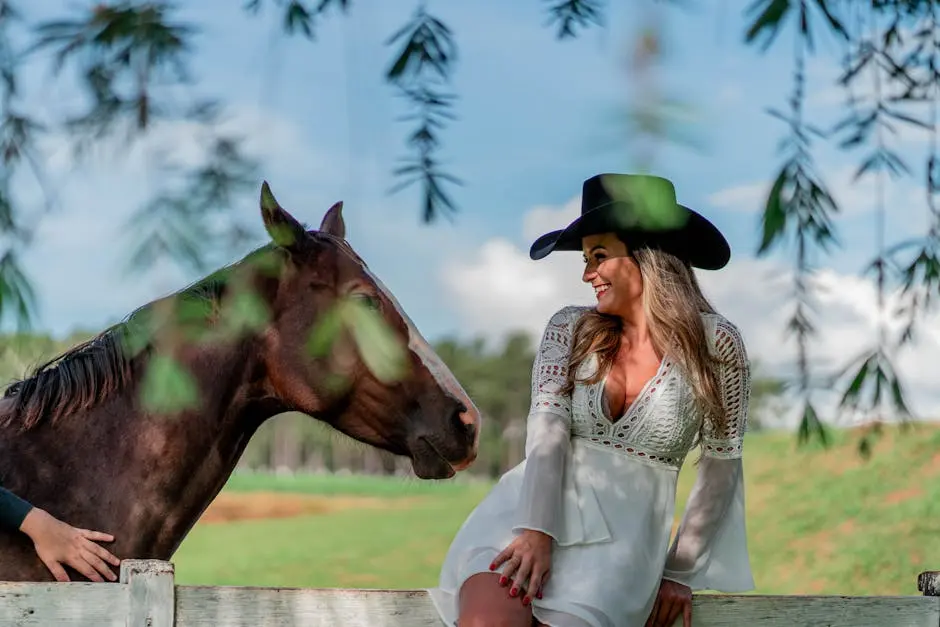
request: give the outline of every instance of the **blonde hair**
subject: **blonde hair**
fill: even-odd
[[[643,282],[642,303],[648,322],[650,334],[655,347],[670,356],[689,378],[694,392],[707,418],[718,432],[722,432],[727,422],[721,399],[717,370],[715,366],[718,362],[709,349],[701,314],[716,312],[703,293],[692,268],[674,255],[655,249],[641,247],[629,253],[639,267]],[[610,370],[619,351],[622,334],[622,319],[590,310],[581,316],[575,326],[565,392],[569,393],[577,382],[591,384],[599,382]],[[586,379],[576,379],[580,367],[593,354],[597,355],[599,367]]]

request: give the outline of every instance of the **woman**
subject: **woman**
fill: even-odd
[[[24,532],[33,542],[38,556],[58,581],[70,581],[63,567],[64,563],[93,581],[102,582],[102,576],[113,582],[116,578],[114,572],[107,566],[106,561],[117,567],[121,561],[95,542],[111,542],[115,538],[108,534],[73,527],[57,519],[47,512],[34,506],[6,489],[0,487],[0,529]]]
[[[673,184],[660,177],[610,174],[594,176],[582,185],[582,215],[565,229],[543,235],[533,245],[529,255],[537,261],[555,250],[582,250],[586,265],[582,280],[595,288],[597,307],[566,307],[551,316],[534,362],[532,402],[528,418],[525,460],[506,473],[460,528],[446,557],[438,587],[428,591],[444,623],[461,627],[549,625],[555,627],[667,627],[681,615],[685,627],[691,626],[691,590],[745,591],[753,588],[746,541],[741,455],[749,392],[749,368],[744,346],[736,327],[714,310],[699,290],[693,268],[720,269],[731,255],[726,239],[704,217],[677,203]],[[678,472],[691,448],[698,444],[702,450],[695,483],[674,541],[670,544]]]

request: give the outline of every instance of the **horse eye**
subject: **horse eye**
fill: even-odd
[[[373,310],[378,310],[380,307],[380,303],[377,297],[370,294],[362,293],[357,293],[352,295],[352,298],[367,307]]]

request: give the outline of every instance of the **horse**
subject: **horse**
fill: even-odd
[[[27,378],[11,383],[0,402],[0,484],[73,526],[106,531],[116,537],[107,547],[118,558],[169,560],[198,519],[225,485],[255,430],[268,418],[290,411],[301,412],[367,445],[410,459],[413,473],[422,480],[449,479],[472,464],[477,454],[481,416],[475,405],[396,300],[347,241],[341,201],[328,209],[318,230],[308,230],[282,207],[264,180],[259,203],[269,241],[240,260],[179,291],[144,305],[119,323],[32,370]],[[353,302],[378,316],[401,350],[403,369],[394,377],[370,366],[347,324],[325,350],[309,351],[314,324],[339,310],[338,302]],[[0,581],[53,581],[24,533],[0,532]],[[148,367],[164,367],[168,357],[190,376],[199,393],[194,402],[176,407],[145,401]],[[259,323],[237,325],[238,333],[211,335],[233,319],[231,304],[253,293],[268,314]],[[69,568],[72,581],[88,580]]]

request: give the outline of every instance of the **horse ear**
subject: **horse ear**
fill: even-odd
[[[341,239],[345,239],[345,223],[342,215],[343,201],[339,201],[334,204],[326,213],[321,223],[319,231],[332,235]]]
[[[289,249],[294,246],[306,236],[306,232],[303,226],[289,213],[281,207],[272,193],[267,181],[264,181],[261,189],[260,204],[263,220],[267,231],[273,240],[278,246]]]

